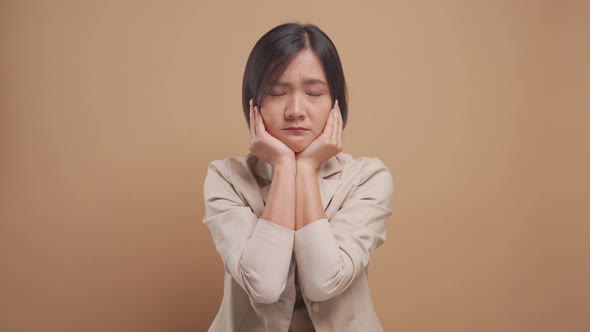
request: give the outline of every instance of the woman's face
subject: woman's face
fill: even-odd
[[[324,71],[317,55],[311,50],[307,49],[300,52],[295,57],[278,80],[271,85],[270,93],[263,100],[260,110],[267,131],[285,144],[296,153],[303,151],[310,143],[322,133],[330,111],[332,107],[332,100]]]

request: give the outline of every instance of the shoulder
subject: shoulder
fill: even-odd
[[[393,178],[389,169],[381,159],[377,157],[354,157],[347,153],[340,153],[337,157],[343,164],[343,170],[345,175],[359,177],[361,177],[364,181],[376,175],[383,178]]]
[[[214,177],[222,178],[231,183],[232,178],[239,177],[251,176],[253,167],[256,163],[255,156],[250,153],[244,156],[236,156],[223,159],[219,159],[211,161],[208,167],[207,178]]]
[[[214,208],[220,211],[230,206],[244,206],[256,199],[251,196],[255,193],[254,188],[257,188],[255,180],[251,171],[251,164],[256,161],[251,158],[250,153],[249,155],[238,157],[231,157],[223,159],[214,160],[209,163],[207,174],[204,181],[203,187],[204,197],[207,203],[208,208]]]
[[[357,195],[361,195],[367,199],[375,198],[379,201],[390,202],[393,196],[394,186],[393,176],[383,161],[377,157],[353,157],[349,154],[340,153],[339,160],[344,161],[344,166],[342,176],[342,181],[352,184]]]

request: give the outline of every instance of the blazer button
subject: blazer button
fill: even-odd
[[[314,313],[320,312],[319,311],[319,303],[315,302],[313,304],[312,302],[311,308]]]

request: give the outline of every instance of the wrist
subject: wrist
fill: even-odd
[[[288,155],[290,154],[285,154],[275,157],[270,163],[273,167],[284,166],[295,166],[296,159],[294,154]]]
[[[317,173],[318,169],[319,169],[319,165],[312,161],[304,160],[296,160],[296,165],[298,172],[310,172]]]
[[[276,161],[272,164],[273,172],[279,170],[284,170],[288,171],[291,170],[295,171],[296,169],[296,162],[294,158],[283,158],[281,159]]]

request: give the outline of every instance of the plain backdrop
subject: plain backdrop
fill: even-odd
[[[344,151],[356,156],[380,156],[395,178],[395,194],[386,243],[377,250],[370,266],[370,284],[376,309],[386,331],[423,332],[521,332],[588,331],[590,327],[590,133],[590,2],[584,1],[98,1],[0,1],[0,332],[108,332],[205,331],[218,309],[222,295],[223,267],[203,220],[202,185],[211,160],[248,154],[249,133],[241,109],[241,80],[246,59],[256,40],[271,28],[287,21],[316,24],[332,38],[340,53],[349,87],[349,123],[344,132]]]

